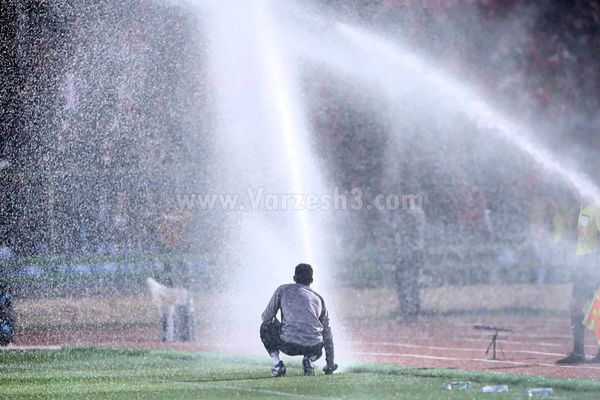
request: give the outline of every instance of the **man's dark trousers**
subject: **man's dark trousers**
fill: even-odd
[[[260,331],[260,337],[269,355],[278,350],[290,356],[294,356],[301,355],[310,357],[312,361],[318,360],[322,355],[323,343],[313,346],[305,346],[293,343],[284,342],[281,338],[281,324],[278,319],[274,319],[272,322],[266,321],[261,324]]]

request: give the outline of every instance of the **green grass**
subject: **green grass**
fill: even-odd
[[[356,364],[332,376],[302,377],[298,360],[288,363],[288,376],[279,379],[269,378],[269,358],[261,358],[161,350],[122,350],[66,349],[58,351],[0,351],[0,398],[5,399],[208,399],[315,399],[412,399],[419,400],[524,398],[523,393],[526,387],[550,386],[555,389],[554,399],[599,399],[600,382],[582,380],[552,379],[451,370],[429,369],[373,364]],[[509,393],[491,394],[478,393],[478,389],[484,384],[508,383],[510,389]],[[470,380],[473,388],[466,391],[446,391],[442,389],[443,383],[458,380]]]

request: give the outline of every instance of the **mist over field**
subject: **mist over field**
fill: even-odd
[[[600,4],[596,1],[379,0],[243,1],[179,0],[9,0],[0,5],[0,291],[0,332],[9,344],[83,344],[106,335],[108,342],[188,342],[217,351],[265,355],[257,333],[263,311],[277,286],[291,282],[296,264],[309,263],[314,269],[314,289],[326,299],[339,357],[397,357],[392,350],[362,348],[381,326],[395,340],[394,349],[416,330],[424,332],[441,317],[458,318],[457,331],[491,319],[516,330],[522,320],[504,318],[504,313],[550,315],[546,327],[559,349],[537,349],[546,365],[570,344],[568,316],[581,206],[600,203],[598,112],[600,52]]]

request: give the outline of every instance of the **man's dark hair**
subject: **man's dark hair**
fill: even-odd
[[[295,274],[293,278],[296,283],[303,285],[310,285],[313,281],[313,270],[310,264],[301,263],[296,266],[295,270]]]

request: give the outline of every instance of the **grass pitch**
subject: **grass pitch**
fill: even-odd
[[[164,350],[106,350],[78,348],[55,351],[0,351],[0,398],[5,399],[212,399],[363,399],[410,399],[419,400],[460,399],[523,398],[526,387],[551,387],[555,390],[552,399],[600,399],[600,382],[580,380],[552,379],[451,370],[426,369],[374,364],[356,364],[332,376],[302,377],[300,363],[284,359],[289,371],[285,378],[269,378],[270,359]],[[479,393],[479,389],[483,384],[509,384],[510,392],[493,394]],[[471,389],[464,391],[445,391],[442,384],[458,380],[472,381]]]

